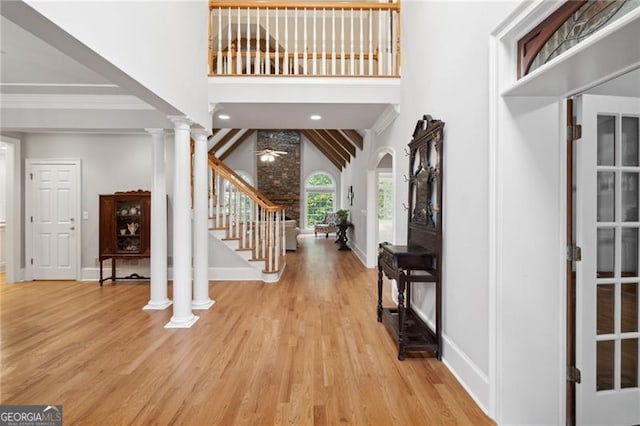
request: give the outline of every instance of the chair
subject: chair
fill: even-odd
[[[338,218],[335,212],[330,213],[326,213],[322,221],[315,224],[314,227],[314,233],[317,238],[317,233],[325,233],[327,239],[329,233],[334,233],[338,230],[337,226]]]
[[[296,220],[284,220],[285,232],[285,249],[289,251],[296,251],[298,246],[297,239],[298,234],[299,236],[300,231],[296,224]]]

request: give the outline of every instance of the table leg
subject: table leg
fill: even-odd
[[[103,286],[103,259],[100,259],[99,264],[100,262],[100,278],[99,280],[100,286]]]
[[[377,314],[377,320],[378,322],[382,322],[382,313],[383,309],[382,302],[383,277],[383,275],[382,268],[378,265],[378,293]]]
[[[114,258],[112,258],[112,269],[111,278],[112,282],[115,282],[116,272],[116,259]]]
[[[404,329],[405,305],[405,278],[404,273],[400,273],[397,286],[398,292],[398,360],[405,360],[405,333]]]

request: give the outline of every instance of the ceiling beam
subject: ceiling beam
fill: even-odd
[[[356,157],[356,150],[355,146],[351,143],[349,139],[342,134],[339,130],[335,129],[329,129],[325,131],[331,135],[331,137],[335,140],[346,150],[348,151],[351,156]]]
[[[302,130],[302,132],[309,140],[319,150],[340,170],[344,169],[345,164],[344,160],[340,160],[336,159],[332,153],[327,151],[320,141],[322,140],[316,133],[309,130]]]
[[[230,129],[214,147],[210,150],[209,151],[210,154],[214,154],[234,137],[241,129]]]
[[[363,139],[361,135],[355,130],[351,129],[342,129],[341,132],[356,146],[361,150],[363,149]]]
[[[224,152],[219,158],[221,159],[219,160],[224,160],[226,158],[249,137],[257,130],[254,129],[249,129],[236,140],[231,147]]]
[[[324,135],[323,130],[314,129],[310,129],[309,132],[315,134],[317,138],[316,141],[321,145],[322,145],[326,152],[330,155],[341,164],[342,168],[346,166],[347,162],[346,158],[339,154],[333,146],[331,142],[326,139]]]
[[[345,149],[329,134],[327,130],[319,129],[315,129],[316,133],[322,138],[325,143],[327,147],[334,151],[339,157],[343,159],[347,162],[350,162],[351,158],[349,152]]]

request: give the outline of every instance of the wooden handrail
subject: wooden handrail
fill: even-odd
[[[237,186],[242,192],[267,211],[274,212],[281,211],[284,207],[273,203],[263,194],[231,169],[216,157],[212,155],[209,155],[209,165],[230,182],[234,181],[238,184]]]
[[[275,1],[273,2],[240,1],[219,1],[209,0],[209,10],[220,7],[225,8],[258,9],[297,9],[301,10],[306,9],[319,9],[332,10],[330,9],[343,10],[359,9],[366,10],[393,11],[400,11],[400,2],[392,3],[347,2],[304,2],[288,3]]]

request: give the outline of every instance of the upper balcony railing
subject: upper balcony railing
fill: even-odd
[[[399,15],[400,9],[399,0],[389,3],[359,2],[317,2],[297,3],[293,2],[249,1],[239,2],[211,0],[209,4],[209,76],[267,75],[288,76],[349,76],[358,77],[371,76],[398,77],[400,73]]]

